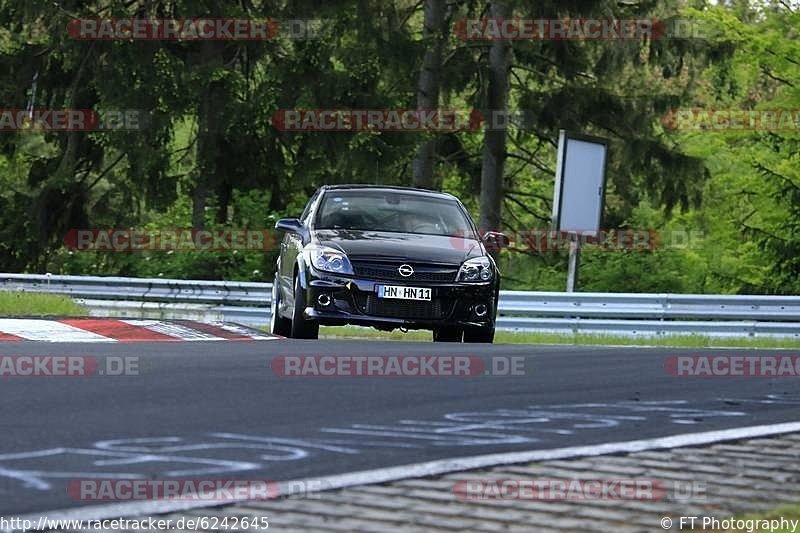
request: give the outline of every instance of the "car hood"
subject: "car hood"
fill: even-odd
[[[326,230],[314,231],[315,239],[319,244],[342,250],[351,259],[370,259],[406,261],[410,262],[460,265],[464,260],[484,255],[481,245],[477,240],[458,237],[355,230]]]

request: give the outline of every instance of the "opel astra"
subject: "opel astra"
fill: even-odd
[[[271,330],[275,334],[295,338],[316,339],[321,325],[362,325],[384,330],[432,329],[434,342],[492,342],[494,338],[500,276],[495,262],[484,243],[504,243],[504,235],[491,232],[481,237],[463,204],[451,194],[418,189],[382,186],[322,186],[311,198],[300,218],[277,220],[276,229],[284,232],[273,285]]]

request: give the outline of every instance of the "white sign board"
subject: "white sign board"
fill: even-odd
[[[558,155],[553,210],[553,219],[554,229],[562,232],[577,233],[587,236],[596,236],[599,232],[603,208],[607,154],[607,141],[599,138],[571,134],[561,130],[559,138]]]

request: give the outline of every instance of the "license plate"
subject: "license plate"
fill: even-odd
[[[432,288],[424,288],[401,286],[391,286],[379,285],[377,288],[377,293],[379,298],[391,299],[401,299],[414,300],[431,301],[432,297]]]

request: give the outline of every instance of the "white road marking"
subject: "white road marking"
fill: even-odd
[[[124,322],[131,325],[145,328],[155,332],[160,333],[187,341],[207,340],[222,341],[227,339],[193,329],[189,327],[173,323],[154,320],[124,320]]]
[[[55,320],[45,319],[23,319],[9,318],[0,320],[0,333],[10,334],[25,340],[51,342],[118,342],[115,338],[105,336]],[[140,319],[120,320],[130,325],[143,328],[172,337],[177,340],[190,341],[223,341],[228,339],[198,330],[186,325],[165,321]],[[213,323],[217,328],[254,340],[277,340],[282,337],[261,334],[235,324],[221,323]]]
[[[27,340],[51,342],[118,342],[114,339],[84,330],[53,320],[31,319],[0,319],[0,332],[14,335]]]
[[[275,340],[280,337],[257,334],[253,332],[253,330],[242,327],[236,324],[215,322],[212,322],[212,324],[226,331],[237,334],[257,340]]]
[[[329,490],[458,472],[509,464],[568,459],[705,445],[721,442],[771,436],[787,433],[800,432],[800,422],[783,423],[677,435],[665,437],[602,444],[520,452],[499,453],[453,459],[447,459],[324,477],[288,481],[280,483],[280,495],[285,496],[307,491],[309,487],[314,486]],[[42,515],[52,520],[99,520],[123,517],[134,517],[185,511],[209,506],[209,502],[195,501],[147,501],[82,507],[73,509],[51,511],[22,516],[20,520],[29,520],[35,524]],[[235,499],[227,499],[225,504],[236,503]],[[13,530],[0,530],[6,532]]]

